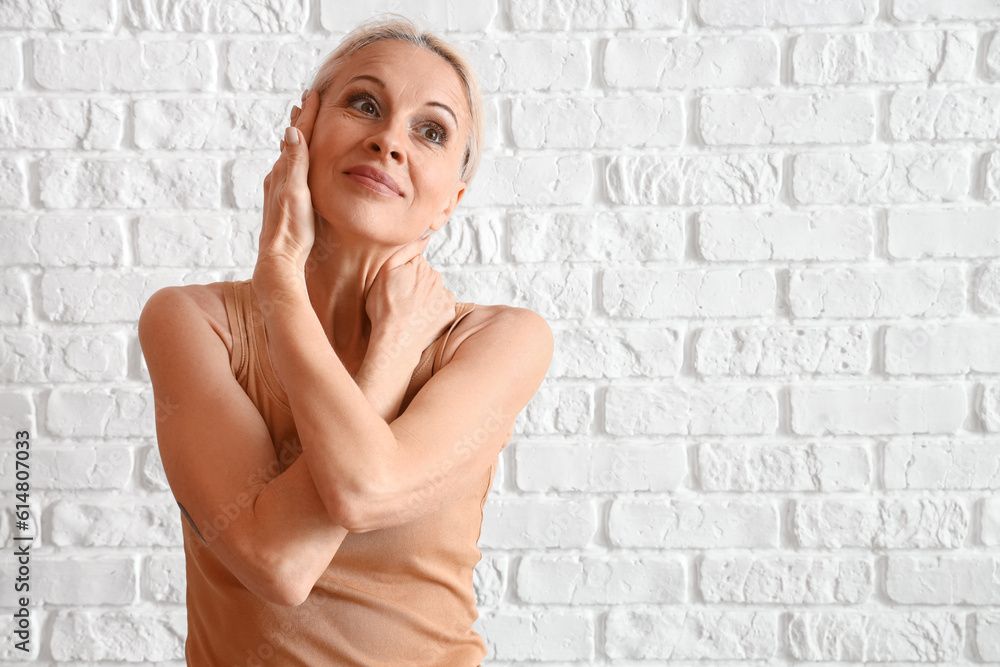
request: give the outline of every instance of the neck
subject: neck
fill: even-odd
[[[352,374],[357,370],[366,353],[371,333],[372,325],[365,308],[366,295],[383,263],[398,247],[374,243],[368,238],[339,233],[325,220],[316,225],[316,237],[307,262],[305,280],[311,304],[335,352]]]

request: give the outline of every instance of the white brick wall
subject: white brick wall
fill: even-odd
[[[1000,337],[1000,0],[418,0],[402,10],[465,49],[482,77],[489,126],[482,169],[461,208],[427,253],[460,300],[532,307],[552,323],[557,349],[549,375],[520,418],[486,508],[476,586],[491,665],[725,664],[879,663],[1000,664]],[[134,327],[143,302],[160,286],[247,278],[254,264],[261,190],[287,116],[318,59],[356,22],[402,3],[319,0],[0,0],[0,425],[0,535],[11,544],[15,428],[33,432],[32,650],[26,657],[10,647],[14,570],[8,546],[0,563],[0,663],[54,665],[183,664],[184,568],[179,519],[156,449],[154,404]]]

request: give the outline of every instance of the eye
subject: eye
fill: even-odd
[[[373,116],[377,114],[378,108],[372,97],[366,94],[357,94],[348,99],[348,105],[366,115]]]
[[[443,127],[436,124],[430,124],[423,127],[421,131],[421,136],[432,143],[439,144],[443,144],[447,139],[447,134]]]

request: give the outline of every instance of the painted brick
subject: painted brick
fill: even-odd
[[[882,268],[864,268],[791,269],[789,277],[789,300],[792,313],[798,317],[849,318],[906,317],[937,317],[961,314],[964,310],[966,286],[964,272],[956,267],[905,266]]]
[[[685,575],[683,563],[673,556],[595,558],[567,556],[528,556],[521,559],[517,574],[517,595],[524,602],[536,604],[577,604],[675,603],[683,601],[685,592]]]
[[[988,498],[981,501],[981,522],[979,534],[979,538],[982,544],[993,547],[1000,546],[1000,500],[993,498]]]
[[[612,212],[565,213],[543,214],[514,214],[509,217],[511,256],[519,262],[535,262],[661,260],[680,260],[684,251],[684,221],[679,211],[619,211]]]
[[[120,101],[34,98],[36,99],[0,99],[0,125],[4,130],[0,135],[0,148],[93,149],[117,149],[121,144],[125,114],[125,105]]]
[[[614,435],[700,435],[704,434],[719,435],[773,433],[777,426],[777,404],[773,391],[765,387],[695,386],[680,386],[674,387],[647,386],[639,387],[615,386],[607,389],[605,403],[605,424],[607,432]]]
[[[491,26],[499,11],[498,0],[484,0],[473,3],[451,2],[436,2],[432,0],[418,0],[406,4],[406,16],[421,25],[435,31],[444,31],[475,32],[487,30]],[[324,29],[335,32],[345,32],[364,20],[383,12],[398,12],[401,6],[393,0],[374,0],[363,4],[343,3],[336,0],[320,0],[320,21]]]
[[[1000,91],[982,89],[978,90],[930,90],[924,91],[902,90],[892,94],[889,109],[889,128],[894,139],[901,141],[926,140],[1000,139]],[[902,0],[906,2],[914,2],[918,0]]]
[[[515,31],[536,31],[583,30],[676,28],[680,27],[685,13],[683,0],[586,0],[570,3],[553,3],[542,0],[510,0],[508,8],[511,24]]]
[[[848,2],[826,3],[817,3],[806,0],[753,0],[741,3],[732,3],[725,0],[697,0],[697,15],[706,25],[724,27],[744,26],[748,27],[769,26],[820,25],[824,24],[843,25],[868,23],[878,14],[877,0],[852,0]]]
[[[983,199],[994,202],[1000,201],[1000,151],[994,151],[984,156],[986,176],[984,187]]]
[[[796,659],[805,661],[884,662],[908,661],[953,663],[958,660],[964,643],[964,617],[956,613],[922,612],[871,613],[867,612],[828,612],[824,613],[794,612],[788,626],[788,637],[791,653]]]
[[[3,13],[0,17],[0,28],[23,30],[102,31],[110,31],[114,29],[117,16],[117,3],[112,0],[49,0],[43,3],[33,2],[29,0],[6,0]]]
[[[236,91],[264,91],[271,93],[296,91],[288,102],[295,103],[302,91],[309,86],[312,70],[319,65],[322,59],[334,46],[329,42],[318,42],[306,38],[288,42],[271,39],[267,41],[231,40],[226,49],[226,83]]]
[[[855,203],[880,204],[963,201],[969,198],[971,161],[968,155],[955,151],[923,151],[887,152],[883,150],[876,152],[803,153],[794,157],[792,169],[792,188],[796,201],[805,204]]]
[[[33,58],[34,78],[41,87],[50,90],[115,91],[155,91],[214,90],[216,75],[216,56],[211,42],[199,40],[92,39],[88,40],[49,39],[34,41]]]
[[[0,158],[0,208],[23,208],[27,200],[27,183],[24,164],[19,160],[7,158]]]
[[[967,396],[964,386],[957,384],[883,383],[859,385],[804,385],[791,388],[790,397],[793,432],[804,435],[818,435],[954,433],[963,425],[967,411]]]
[[[916,22],[962,20],[979,20],[1000,18],[1000,6],[992,2],[983,2],[979,0],[895,0],[892,4],[892,18],[901,22]]]
[[[874,568],[870,559],[855,557],[802,556],[797,555],[777,556],[755,555],[744,551],[728,554],[709,554],[698,558],[698,587],[705,600],[712,603],[767,604],[859,604],[867,601],[873,592],[874,580]]]
[[[884,354],[886,373],[906,375],[917,374],[940,375],[975,373],[1000,373],[1000,343],[997,339],[995,327],[983,323],[943,324],[936,321],[931,321],[923,325],[891,326],[886,328],[884,336]]]
[[[728,611],[675,611],[667,609],[659,611],[621,608],[612,610],[607,616],[605,638],[605,651],[609,657],[617,659],[728,660],[765,660],[774,656],[778,644],[778,614],[762,612]]]
[[[194,266],[224,266],[233,264],[233,227],[229,218],[217,215],[172,215],[168,216],[143,216],[139,218],[137,226],[138,259],[140,264],[147,266],[183,267]]]
[[[50,648],[52,655],[56,660],[74,662],[112,660],[116,661],[171,660],[183,660],[186,631],[186,617],[183,610],[168,609],[153,611],[135,609],[131,611],[58,611],[53,621]]]
[[[996,606],[1000,601],[1000,583],[995,578],[995,573],[1000,567],[1000,559],[992,557],[910,556],[888,556],[886,567],[886,593],[892,601],[902,604],[923,604],[944,605],[963,604]]]
[[[590,543],[597,529],[597,519],[595,507],[589,502],[511,499],[486,505],[480,545],[490,548],[537,548],[542,546],[556,548],[584,547]]]
[[[659,97],[617,96],[601,98],[524,98],[514,100],[511,105],[511,135],[516,145],[523,148],[569,148],[574,149],[600,147],[619,149],[625,147],[667,147],[680,145],[684,137],[684,114],[680,97]]]
[[[986,34],[985,59],[986,74],[987,78],[996,79],[1000,79],[1000,32],[994,31]]]
[[[282,131],[288,120],[293,100],[225,99],[198,99],[194,100],[139,100],[134,104],[135,127],[135,145],[142,149],[273,149],[277,158]]]
[[[979,655],[984,661],[995,662],[1000,662],[1000,612],[979,612],[974,614],[975,622],[974,628],[975,636],[975,644]]]
[[[181,514],[174,499],[170,496],[157,503],[147,502],[139,504],[132,500],[125,503],[108,501],[97,504],[62,499],[53,505],[51,520],[52,542],[58,546],[74,545],[79,546],[128,547],[172,546],[181,543]]]
[[[159,603],[165,603],[184,604],[186,600],[186,588],[185,559],[183,555],[155,554],[143,558],[141,575],[143,599]]]
[[[603,65],[603,80],[614,89],[670,89],[768,86],[778,83],[779,53],[777,44],[771,37],[759,35],[723,36],[630,37],[609,39],[604,52]]]
[[[670,157],[648,156],[617,156],[607,159],[604,171],[604,187],[611,203],[624,205],[729,204],[771,203],[776,198],[780,182],[780,172],[778,155],[721,154]]]
[[[770,442],[759,444],[702,443],[698,448],[698,470],[702,488],[709,491],[739,490],[744,491],[828,491],[861,490],[868,488],[871,480],[871,463],[866,449],[861,445],[807,444],[785,444]]]
[[[470,189],[463,200],[463,207],[545,206],[578,205],[586,203],[593,187],[594,170],[590,157],[582,155],[565,155],[561,156],[527,156],[518,158],[501,156],[484,159],[476,176],[475,187]]]
[[[518,432],[531,435],[540,434],[588,433],[594,418],[594,396],[589,388],[578,386],[547,386],[543,384],[518,417],[516,421]]]
[[[617,499],[612,502],[608,520],[608,532],[612,544],[619,547],[673,549],[681,548],[766,547],[777,547],[779,529],[778,514],[773,504],[756,500],[713,500],[709,501]]]
[[[682,362],[683,352],[683,338],[677,330],[658,328],[630,328],[579,328],[554,332],[555,348],[549,372],[558,377],[672,377],[676,375]]]
[[[565,491],[574,492],[641,491],[676,491],[687,476],[687,461],[684,449],[677,445],[648,445],[619,443],[614,445],[594,444],[525,443],[517,443],[515,450],[516,485],[519,489],[535,492]]]
[[[137,590],[136,563],[130,558],[91,557],[86,559],[68,558],[45,558],[33,563],[44,576],[39,578],[36,585],[32,586],[33,600],[54,605],[130,605],[134,603]]]
[[[699,100],[700,135],[708,145],[752,145],[830,143],[867,143],[873,138],[875,125],[875,104],[870,95],[863,93],[790,94],[784,93],[762,95],[750,93],[703,95]]]
[[[20,40],[11,38],[0,38],[0,60],[6,64],[0,70],[0,90],[14,90],[20,86],[23,78],[23,69],[22,44]]]
[[[0,323],[9,324],[21,324],[27,321],[31,300],[28,289],[27,277],[20,272],[8,269],[0,272]]]
[[[887,250],[891,257],[904,259],[996,257],[1000,255],[1000,220],[990,208],[924,208],[916,209],[890,210],[887,217]]]
[[[974,68],[977,40],[976,32],[972,30],[939,31],[925,30],[883,31],[879,30],[854,33],[810,32],[797,36],[792,43],[791,55],[792,79],[796,84],[817,85],[868,83],[930,83],[946,81],[963,81],[970,77]]]
[[[796,501],[792,514],[792,530],[799,545],[806,548],[840,549],[846,547],[885,549],[954,549],[962,546],[969,531],[970,512],[965,501],[942,497],[906,498],[895,499],[809,500]]]
[[[752,317],[773,309],[776,289],[774,273],[766,268],[745,268],[683,269],[679,270],[633,269],[608,269],[603,272],[602,290],[604,311],[611,317],[627,319],[657,319],[667,317]]]
[[[866,373],[870,366],[870,336],[865,328],[854,326],[818,326],[778,327],[746,326],[733,328],[709,327],[696,330],[694,354],[694,366],[699,375],[716,376],[779,376],[808,373],[860,375]]]
[[[941,442],[906,439],[897,439],[886,443],[884,451],[884,485],[890,489],[947,489],[962,490],[985,489],[1000,489],[1000,471],[994,466],[983,463],[995,460],[1000,444],[993,442],[972,442],[957,440]]]
[[[118,266],[124,264],[126,245],[126,236],[123,219],[117,216],[84,213],[75,215],[51,214],[39,218],[35,234],[29,237],[37,253],[37,261],[48,267],[97,266]]]
[[[42,159],[39,165],[41,200],[47,207],[55,209],[84,208],[122,208],[129,209],[170,208],[199,209],[218,207],[220,202],[220,186],[216,160],[200,158],[182,159],[152,158],[147,160],[133,159],[85,159],[51,157]]]
[[[502,611],[484,616],[480,619],[487,643],[487,649],[492,660],[506,660],[520,663],[524,661],[567,660],[592,660],[594,656],[594,620],[588,611],[569,611],[563,612],[547,610],[543,612],[532,612]],[[559,641],[547,641],[552,637],[559,637]]]
[[[258,32],[274,33],[287,32],[298,32],[304,28],[308,12],[308,0],[239,0],[222,3],[194,3],[181,0],[162,0],[156,3],[145,0],[128,0],[125,4],[125,16],[132,27],[144,31],[195,33],[199,32],[222,33],[237,32],[241,33]]]

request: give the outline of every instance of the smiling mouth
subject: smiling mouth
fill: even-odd
[[[374,192],[391,197],[402,197],[403,195],[395,181],[387,174],[375,168],[363,165],[359,165],[344,172],[348,177],[361,185]]]

